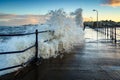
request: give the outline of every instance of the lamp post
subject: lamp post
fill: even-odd
[[[94,9],[92,10],[95,11],[97,14],[97,26],[96,24],[97,30],[97,41],[98,39],[98,11]]]

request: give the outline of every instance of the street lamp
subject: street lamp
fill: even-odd
[[[92,10],[95,11],[97,14],[97,27],[96,25],[97,29],[97,41],[98,39],[98,11],[94,9]]]
[[[98,26],[98,11],[94,9],[92,10],[95,11],[97,14],[97,28]]]

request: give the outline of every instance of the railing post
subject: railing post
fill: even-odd
[[[35,54],[35,58],[37,62],[38,58],[38,31],[37,29],[35,33],[36,34],[36,38],[35,47],[35,52],[36,50]]]
[[[109,37],[110,41],[112,36],[112,31],[111,33],[112,30],[110,25],[109,30],[109,35],[110,33]]]
[[[106,24],[105,27],[105,40],[106,38],[106,33],[107,35],[106,28]]]
[[[108,38],[108,24],[107,26],[107,40]]]
[[[116,25],[115,27],[115,45],[116,43]]]
[[[114,39],[114,35],[113,32],[114,34],[113,29],[113,25],[112,28],[112,43]]]

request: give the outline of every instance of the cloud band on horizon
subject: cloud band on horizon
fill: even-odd
[[[0,26],[16,26],[30,24],[34,24],[45,23],[45,22],[48,17],[44,15],[22,15],[10,14],[0,13]]]

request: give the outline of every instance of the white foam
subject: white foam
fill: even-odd
[[[75,16],[76,14],[75,19],[71,18],[72,17],[67,17],[67,14],[61,9],[53,11],[50,12],[50,19],[45,23],[47,24],[36,26],[32,26],[34,27],[27,28],[26,32],[34,32],[37,28],[39,31],[48,30],[53,30],[55,31],[54,34],[49,32],[45,33],[39,34],[39,46],[38,50],[39,54],[39,57],[41,57],[45,59],[52,57],[55,57],[60,54],[60,52],[64,51],[66,52],[70,52],[71,48],[73,48],[75,44],[82,44],[84,40],[83,41],[83,36],[84,34],[82,28],[83,24],[82,19],[82,11],[81,9],[77,9],[74,14]],[[11,51],[22,50],[32,45],[34,45],[35,41],[35,35],[29,35],[31,36],[18,37],[14,37],[3,43],[1,43],[0,47],[0,51],[2,52],[7,51]],[[35,56],[35,48],[33,48],[21,54],[14,54],[0,55],[0,68],[9,67],[7,66],[17,65],[23,63],[27,61],[33,57]],[[5,71],[1,71],[0,74],[1,75],[17,70],[18,68],[14,69],[13,69]],[[43,41],[48,39],[52,39],[50,41],[46,42]]]

